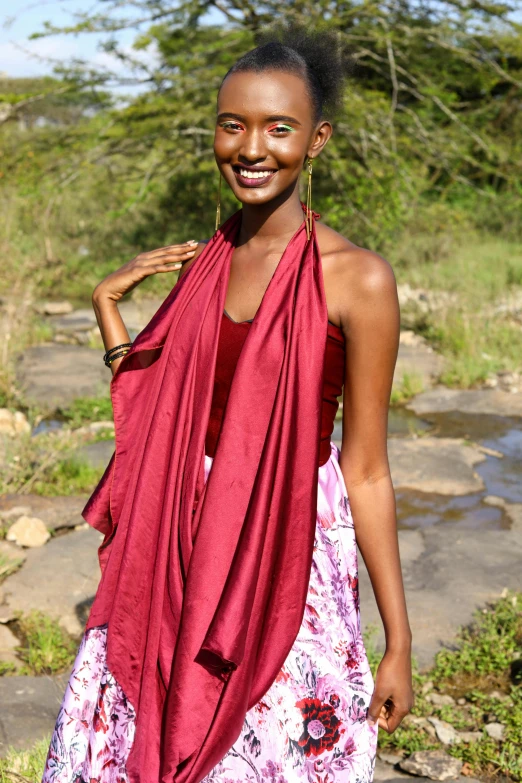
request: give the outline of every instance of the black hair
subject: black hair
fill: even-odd
[[[290,72],[302,77],[307,85],[314,112],[314,121],[335,116],[342,104],[346,77],[353,71],[353,62],[341,39],[341,33],[325,30],[310,30],[295,23],[280,23],[257,36],[260,45],[243,55],[229,70],[225,76],[222,83],[233,73],[249,71],[260,72],[271,70]]]

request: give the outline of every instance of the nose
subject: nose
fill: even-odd
[[[252,128],[243,134],[241,147],[239,151],[239,158],[241,162],[254,166],[257,162],[262,162],[266,157],[266,149],[263,131],[259,129]]]

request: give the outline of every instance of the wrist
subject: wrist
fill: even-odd
[[[98,284],[94,290],[92,294],[92,301],[93,305],[99,308],[108,307],[116,307],[118,300],[114,298],[114,295],[110,294],[107,290],[102,284]]]
[[[412,636],[411,631],[402,634],[386,635],[386,651],[400,654],[411,653],[412,645]]]

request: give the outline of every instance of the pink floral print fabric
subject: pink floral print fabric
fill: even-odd
[[[358,582],[358,564],[354,526],[344,479],[340,469],[338,447],[332,442],[330,461],[318,468],[318,505],[314,553],[306,607],[299,634],[276,680],[260,702],[247,713],[240,738],[201,783],[372,783],[379,726],[371,726],[365,721],[374,686],[361,633]],[[81,643],[52,737],[42,783],[128,783],[125,762],[133,742],[135,713],[118,684],[106,668],[106,626],[86,632]],[[211,470],[212,458],[205,456],[206,478]]]

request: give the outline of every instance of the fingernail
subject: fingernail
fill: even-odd
[[[371,726],[375,725],[377,721],[373,718],[369,717],[367,719],[368,724]]]
[[[190,240],[185,244],[198,244],[198,241],[196,240]]]

